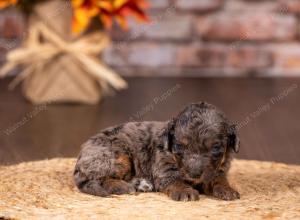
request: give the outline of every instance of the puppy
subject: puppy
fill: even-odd
[[[239,140],[237,136],[235,126],[228,121],[224,114],[213,105],[202,102],[191,104],[182,110],[175,118],[165,122],[130,122],[115,127],[107,128],[83,144],[74,172],[74,180],[80,191],[97,196],[108,196],[112,194],[125,194],[140,191],[144,192],[157,191],[165,193],[172,199],[178,201],[197,201],[201,192],[223,200],[230,200],[239,199],[239,193],[231,188],[226,178],[233,152],[237,153],[239,149]]]

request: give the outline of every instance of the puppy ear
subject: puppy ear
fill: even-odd
[[[236,125],[234,124],[230,126],[230,129],[228,137],[228,147],[232,148],[236,154],[237,153],[239,152],[240,145],[240,141],[238,137],[237,136]]]
[[[173,120],[169,121],[165,130],[163,133],[163,145],[164,143],[163,149],[169,151],[173,150],[172,149],[174,136],[175,124],[175,119],[171,119]]]

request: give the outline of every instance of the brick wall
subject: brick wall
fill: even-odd
[[[300,75],[300,0],[151,0],[152,6],[150,11],[152,23],[140,25],[133,23],[129,32],[125,33],[116,29],[111,32],[114,42],[105,52],[103,56],[104,60],[121,74],[126,75],[159,75],[186,76],[221,75],[232,76],[237,75],[245,76],[278,75],[283,76]],[[3,55],[8,49],[17,46],[24,32],[23,22],[21,17],[12,9],[0,12],[0,60],[4,59]]]

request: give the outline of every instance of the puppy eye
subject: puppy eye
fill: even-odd
[[[180,154],[183,152],[183,146],[180,144],[174,144],[173,149],[173,153]]]
[[[222,145],[220,144],[216,144],[214,145],[213,145],[212,149],[212,153],[215,154],[220,153],[222,150]]]

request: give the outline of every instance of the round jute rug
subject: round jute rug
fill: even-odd
[[[73,182],[72,175],[75,159],[52,159],[42,161],[23,163],[17,165],[0,167],[0,219],[73,219],[123,219],[127,220],[136,219],[156,219],[160,220],[169,219],[231,219],[300,219],[300,166],[288,165],[276,163],[238,160],[233,161],[229,179],[233,187],[241,193],[241,199],[236,201],[222,201],[204,195],[200,195],[200,200],[196,202],[176,202],[159,193],[143,193],[135,195],[114,196],[110,198],[101,198],[80,193],[76,188]]]

